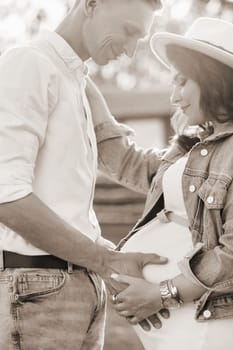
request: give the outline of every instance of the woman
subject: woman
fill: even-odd
[[[138,250],[158,253],[169,257],[169,264],[162,266],[147,266],[144,270],[144,279],[137,279],[126,276],[112,276],[117,282],[126,283],[127,287],[114,297],[114,308],[123,316],[129,318],[132,324],[136,324],[140,321],[156,313],[163,307],[171,308],[171,317],[163,322],[163,328],[146,332],[137,326],[135,328],[146,350],[192,349],[203,350],[232,349],[233,343],[233,184],[233,49],[232,41],[233,24],[220,20],[205,18],[201,18],[194,22],[185,36],[163,33],[155,34],[151,42],[153,53],[172,71],[174,84],[171,101],[177,108],[179,114],[184,114],[179,120],[178,131],[181,125],[185,135],[179,135],[171,147],[160,157],[155,155],[156,173],[151,182],[144,214],[130,234],[120,243],[121,251],[133,251]],[[125,145],[129,167],[131,158],[135,158],[136,151]],[[132,178],[133,169],[128,170],[127,176]],[[195,135],[190,134],[188,126],[192,127],[191,132],[195,131]],[[137,159],[145,163],[145,156]],[[137,177],[138,182],[144,180]],[[122,159],[124,152],[120,151]]]

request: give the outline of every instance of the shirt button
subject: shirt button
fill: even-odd
[[[208,150],[206,149],[202,149],[200,152],[201,156],[205,157],[206,156],[208,155]]]
[[[209,319],[211,316],[212,315],[210,310],[205,310],[203,313],[203,315],[205,319]]]
[[[212,204],[214,201],[214,197],[212,196],[208,196],[207,201],[208,204]]]
[[[189,190],[191,193],[195,192],[196,188],[194,185],[190,185]]]

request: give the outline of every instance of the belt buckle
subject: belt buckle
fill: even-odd
[[[72,274],[73,272],[73,264],[69,262],[67,262],[67,270],[69,274]]]

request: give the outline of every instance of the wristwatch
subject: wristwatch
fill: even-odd
[[[179,308],[183,302],[180,298],[178,290],[173,284],[172,280],[165,280],[161,282],[160,283],[160,292],[161,296],[162,304],[164,308],[169,308],[173,309],[175,308]]]

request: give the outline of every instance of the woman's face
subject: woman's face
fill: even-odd
[[[179,109],[186,115],[188,124],[191,125],[197,125],[205,123],[207,119],[204,115],[202,110],[200,106],[200,97],[201,91],[199,85],[194,81],[187,77],[183,75],[174,68],[172,68],[173,82],[173,88],[170,100],[171,100],[171,103]]]

